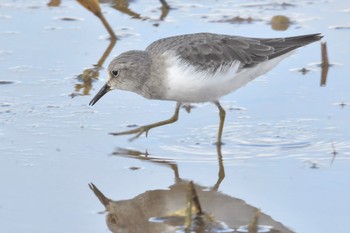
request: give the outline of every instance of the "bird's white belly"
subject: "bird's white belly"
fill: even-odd
[[[167,99],[174,100],[182,102],[202,102],[218,100],[222,96],[230,92],[230,87],[228,85],[235,74],[237,69],[235,66],[229,69],[224,73],[217,73],[211,76],[206,72],[200,71],[196,71],[192,68],[188,66],[182,65],[174,65],[169,68],[167,73],[166,96]]]
[[[198,102],[217,101],[221,97],[237,89],[273,68],[276,65],[289,54],[282,55],[284,56],[263,62],[251,68],[239,69],[239,62],[232,64],[232,66],[224,71],[218,71],[213,75],[203,71],[197,71],[192,67],[188,65],[181,65],[181,63],[175,62],[172,63],[167,70],[165,99],[178,101],[181,102]]]

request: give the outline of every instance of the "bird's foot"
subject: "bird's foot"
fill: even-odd
[[[129,141],[132,141],[138,138],[139,138],[144,132],[147,138],[148,134],[148,133],[150,129],[162,126],[169,124],[171,124],[177,121],[179,112],[179,109],[181,105],[179,102],[176,107],[174,115],[170,118],[166,120],[161,121],[139,127],[134,129],[121,132],[111,133],[109,134],[116,136],[123,135],[127,135],[134,134],[136,135],[129,139]]]
[[[135,134],[136,135],[132,137],[128,140],[131,141],[132,141],[138,138],[139,138],[144,132],[147,138],[149,130],[153,127],[147,126],[142,126],[135,129],[131,130],[130,130],[119,132],[109,133],[114,136],[125,135]]]

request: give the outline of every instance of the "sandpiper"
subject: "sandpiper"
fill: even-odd
[[[148,99],[169,100],[177,102],[175,113],[172,117],[166,120],[152,124],[139,127],[135,129],[117,133],[112,133],[113,135],[136,134],[133,139],[138,137],[143,133],[147,134],[150,129],[177,121],[180,107],[183,104],[203,102],[213,102],[219,110],[220,122],[216,143],[221,144],[221,140],[225,117],[225,111],[220,104],[219,99],[275,67],[280,61],[287,57],[296,49],[321,39],[321,33],[282,38],[251,38],[236,36],[207,33],[196,33],[163,38],[152,43],[144,51],[136,50],[128,51],[113,59],[107,70],[109,79],[91,101],[89,105],[94,105],[101,97],[111,90],[118,89],[134,92]]]

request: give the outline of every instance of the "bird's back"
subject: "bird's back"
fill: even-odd
[[[229,68],[233,63],[240,62],[240,68],[246,68],[255,66],[260,63],[288,53],[300,47],[319,40],[323,37],[318,34],[313,34],[293,37],[281,38],[250,38],[226,35],[207,33],[190,34],[175,36],[161,39],[154,42],[145,49],[153,56],[159,56],[172,51],[183,63],[194,66],[199,71],[205,71],[210,73],[214,73],[220,69]]]
[[[156,80],[163,80],[167,90],[162,96],[162,99],[173,100],[183,102],[197,102],[216,101],[222,96],[227,94],[237,89],[270,70],[297,48],[318,40],[322,37],[318,34],[306,35],[302,36],[283,38],[269,38],[265,39],[257,38],[251,38],[205,33],[198,33],[165,38],[154,42],[145,49],[153,57],[160,57],[165,61],[166,67],[166,75],[161,77],[159,76]]]

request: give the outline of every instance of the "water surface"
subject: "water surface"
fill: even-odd
[[[92,182],[112,200],[130,200],[149,191],[168,190],[170,186],[191,180],[201,189],[217,191],[232,199],[244,200],[250,207],[259,209],[277,223],[296,232],[349,232],[345,224],[350,213],[349,197],[350,117],[349,44],[350,5],[344,1],[288,1],[283,4],[272,1],[167,1],[170,11],[165,11],[160,1],[131,1],[124,8],[107,1],[101,3],[102,11],[118,38],[115,45],[111,44],[108,34],[99,19],[75,1],[63,1],[59,4],[39,1],[16,1],[2,0],[0,4],[0,171],[0,232],[108,232],[104,209],[87,185]],[[301,49],[270,72],[223,98],[221,102],[227,112],[221,151],[214,145],[219,120],[217,108],[210,103],[195,104],[190,114],[181,108],[179,122],[151,130],[147,138],[143,136],[130,143],[127,136],[114,137],[108,133],[126,130],[131,126],[147,124],[166,119],[173,114],[176,103],[144,99],[133,93],[118,91],[109,93],[92,108],[87,105],[106,79],[105,68],[114,56],[131,49],[142,49],[155,40],[167,36],[204,31],[255,37],[280,37],[321,32],[324,36],[323,42],[327,42],[329,58],[331,63],[326,82],[321,85],[321,56],[320,43],[315,43]],[[270,21],[276,15],[287,16],[290,22],[285,29],[272,29]],[[224,221],[226,216],[216,216],[218,221]],[[253,217],[245,217],[247,225]],[[139,155],[131,157],[130,150]]]

